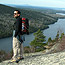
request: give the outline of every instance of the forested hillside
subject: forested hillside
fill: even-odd
[[[57,18],[52,16],[53,15],[48,15],[44,13],[38,12],[32,10],[18,9],[19,10],[21,11],[21,17],[25,17],[29,19],[30,24],[30,28],[28,29],[30,29],[30,33],[37,31],[39,28],[44,30],[44,29],[48,28],[48,25],[56,22],[57,20]],[[7,6],[0,4],[0,38],[5,37],[12,36],[13,28],[14,21],[15,19],[13,17],[13,11],[16,10],[17,10],[17,8]]]

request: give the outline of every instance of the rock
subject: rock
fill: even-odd
[[[24,60],[22,60],[18,63],[13,62],[15,63],[9,63],[9,64],[7,63],[11,60],[7,60],[0,63],[0,65],[65,65],[65,52],[61,52],[50,54],[41,54],[41,52],[38,52],[40,53],[36,53],[35,55],[25,57]]]
[[[58,52],[65,51],[65,36],[61,39],[63,40],[60,40],[53,45],[52,46],[50,49],[48,47],[46,48],[50,50],[45,51],[47,52],[45,53],[54,53]]]
[[[50,46],[43,46],[47,49],[50,49]]]

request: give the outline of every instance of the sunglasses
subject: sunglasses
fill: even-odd
[[[14,15],[18,14],[19,13],[14,13]]]

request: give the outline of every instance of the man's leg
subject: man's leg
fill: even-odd
[[[20,34],[20,38],[22,41],[20,42],[19,43],[18,55],[18,59],[23,59],[23,43],[24,39],[23,41],[23,36],[21,35]]]
[[[18,44],[17,46],[18,41],[16,37],[13,37],[13,59],[16,60],[17,60],[18,50]]]
[[[21,43],[21,48],[20,46],[21,52],[20,53],[22,58],[23,58],[23,54],[24,52],[23,47],[23,43]]]
[[[23,45],[24,44],[20,43],[19,43],[18,47],[19,45],[18,50],[18,58],[22,58],[23,56]]]

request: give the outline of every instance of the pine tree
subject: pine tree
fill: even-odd
[[[51,37],[50,36],[48,39],[48,46],[52,41]]]
[[[36,48],[38,48],[42,49],[43,47],[43,42],[46,41],[45,38],[45,36],[44,36],[42,31],[39,29],[35,34],[34,32],[35,39],[32,41],[31,41],[30,45],[33,46],[36,51]]]
[[[61,32],[60,41],[64,35],[64,31],[62,34]]]
[[[56,36],[55,41],[58,41],[59,37],[59,31],[58,31]]]

